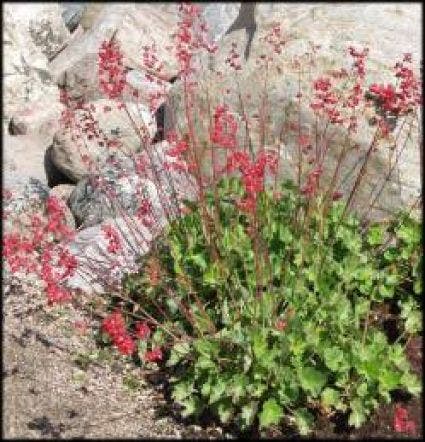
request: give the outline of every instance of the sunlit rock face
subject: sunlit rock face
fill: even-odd
[[[285,122],[298,106],[296,94],[302,92],[301,113],[302,130],[309,135],[314,131],[314,117],[309,108],[312,81],[322,74],[340,68],[349,69],[353,61],[347,51],[347,47],[369,48],[369,55],[366,61],[366,85],[374,82],[395,84],[393,66],[408,52],[412,53],[415,71],[419,73],[421,50],[421,9],[419,4],[327,4],[257,3],[254,13],[256,25],[253,35],[241,26],[224,36],[214,57],[204,56],[201,64],[203,69],[196,77],[198,91],[196,95],[194,112],[198,138],[209,143],[208,110],[225,102],[231,107],[239,123],[238,139],[241,146],[247,142],[243,113],[247,114],[251,121],[250,136],[254,148],[260,145],[262,135],[266,146],[275,147],[282,145],[286,160],[282,165],[284,174],[293,177],[297,158],[295,136],[285,129]],[[398,120],[394,134],[406,139],[406,144],[399,158],[399,164],[392,173],[390,183],[386,185],[381,197],[382,209],[391,211],[412,201],[420,190],[420,153],[418,144],[414,142],[420,121],[413,122],[411,129],[412,139],[406,138],[408,128]],[[367,176],[359,193],[358,202],[362,205],[381,188],[386,172],[394,161],[395,157],[388,148],[382,148],[373,154],[367,170]],[[342,192],[348,192],[360,166],[357,159],[365,153],[376,129],[364,118],[353,141],[358,144],[360,150],[354,150],[348,155],[346,165],[341,172],[345,179],[341,186]],[[176,82],[167,105],[165,124],[167,130],[177,126],[184,127],[183,96],[182,83]],[[261,56],[270,54],[272,48],[263,40],[276,24],[280,24],[284,43],[281,54],[275,54],[273,67],[267,70],[261,65]],[[336,128],[329,154],[328,170],[332,171],[346,133]],[[266,134],[261,134],[258,114],[261,109],[267,89],[268,127]],[[241,68],[237,73],[225,62],[236,43]],[[302,65],[302,75],[296,64],[297,59]],[[245,59],[246,48],[249,43],[249,56]],[[314,57],[309,56],[314,51]]]
[[[68,39],[69,33],[62,20],[58,4],[26,3],[5,3],[3,13],[3,52],[4,110],[6,118],[12,112],[19,110],[21,106],[48,96],[53,100],[58,96],[57,89],[49,72],[48,63],[49,58],[57,52]]]

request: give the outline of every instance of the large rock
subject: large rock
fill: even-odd
[[[176,15],[153,4],[88,4],[81,19],[82,27],[88,30],[75,39],[50,63],[49,67],[56,81],[60,83],[66,82],[74,94],[83,96],[87,99],[92,100],[101,96],[98,87],[98,52],[102,42],[110,40],[113,36],[120,44],[124,57],[124,64],[129,68],[144,71],[142,60],[143,46],[155,44],[159,60],[164,62],[164,76],[169,79],[176,76],[178,69],[176,60],[172,57],[173,33],[176,29],[177,19]]]
[[[169,146],[166,141],[149,147],[149,156],[146,152],[130,157],[125,157],[121,155],[112,156],[102,165],[101,174],[89,176],[78,183],[69,198],[69,206],[78,224],[85,228],[102,222],[106,218],[122,216],[123,212],[131,216],[135,215],[143,198],[148,198],[153,207],[156,218],[165,217],[165,210],[171,216],[177,213],[177,198],[195,199],[196,195],[194,179],[187,175],[174,171],[167,171],[164,166],[164,162],[174,160],[165,154]],[[144,171],[134,168],[137,163],[142,163],[146,166]]]
[[[103,223],[79,231],[68,247],[72,254],[79,257],[77,272],[65,282],[66,287],[75,290],[80,290],[85,293],[103,293],[114,289],[119,290],[123,274],[138,271],[136,259],[149,250],[152,239],[158,235],[166,223],[156,225],[156,230],[148,229],[135,219],[136,218],[123,218],[107,219]],[[103,226],[112,226],[118,234],[119,240],[122,247],[118,253],[114,254],[108,251],[109,240],[107,239],[103,230]]]
[[[240,7],[240,3],[232,2],[227,3],[211,2],[196,3],[200,7],[202,17],[208,22],[209,30],[209,37],[216,41],[219,40],[236,18]],[[102,13],[102,9],[103,5],[98,3],[92,3],[84,4],[75,3],[73,4],[66,4],[64,18],[67,24],[72,22],[75,27],[76,16],[78,18],[78,22],[86,31],[94,28]],[[178,15],[178,3],[169,2],[169,3],[158,2],[153,5],[159,14],[171,15],[177,17]],[[140,5],[136,4],[136,8],[143,10],[144,5]]]
[[[66,26],[70,32],[74,32],[80,23],[82,17],[84,13],[86,7],[84,3],[72,2],[73,3],[66,2],[61,4],[62,11],[61,15]]]
[[[207,22],[209,30],[208,34],[210,39],[216,42],[220,40],[238,16],[239,11],[241,4],[236,2],[207,2],[199,4],[202,9],[201,16]]]
[[[68,38],[69,34],[61,18],[59,6],[54,4],[28,3],[23,4],[15,3],[7,3],[4,9],[3,21],[4,25],[3,46],[4,53],[3,57],[4,65],[3,77],[4,85],[4,108],[6,117],[12,114],[24,104],[32,103],[43,97],[49,97],[51,101],[56,101],[54,97],[57,93],[57,88],[53,81],[48,68],[48,58],[58,51]]]
[[[50,160],[61,173],[68,177],[70,181],[76,183],[91,172],[97,172],[100,163],[104,162],[110,153],[118,149],[128,154],[139,151],[141,147],[140,139],[124,109],[118,109],[118,103],[108,100],[102,99],[87,104],[86,108],[91,110],[75,110],[76,121],[81,125],[81,130],[72,131],[68,129],[60,130],[54,137],[50,152]],[[126,103],[130,114],[139,127],[144,123],[148,140],[153,138],[156,132],[156,123],[147,109],[132,103]],[[104,136],[109,140],[120,143],[122,147],[107,147],[103,138]],[[103,134],[101,138],[97,138],[92,134],[99,131]],[[91,165],[83,160],[86,155],[92,163]],[[77,134],[83,137],[78,139]],[[96,129],[92,130],[94,124]],[[110,110],[105,112],[105,108]],[[99,146],[99,142],[104,144]]]
[[[25,103],[11,115],[11,123],[12,127],[20,127],[22,130],[22,134],[28,134],[39,135],[48,139],[52,140],[54,135],[59,129],[59,122],[64,106],[60,103],[58,91],[54,91],[54,93],[49,95],[44,96],[30,103]]]
[[[147,195],[151,201],[155,201],[157,206],[159,205],[155,188],[151,181],[142,179],[137,175],[133,174],[118,178],[116,178],[113,173],[109,175],[105,174],[102,178],[102,185],[97,184],[100,178],[99,176],[85,178],[79,182],[71,194],[69,200],[69,205],[78,225],[85,228],[91,226],[101,223],[105,219],[119,216],[123,211],[129,215],[134,216],[138,208],[143,195]],[[109,196],[107,189],[113,192],[113,196]]]
[[[5,190],[6,195],[3,197],[4,211],[4,232],[19,231],[24,234],[28,233],[27,230],[31,225],[31,216],[36,213],[44,219],[46,215],[46,208],[45,204],[48,197],[51,195],[50,190],[47,186],[37,179],[31,177],[29,178],[9,185]],[[75,225],[74,219],[68,207],[63,203],[66,225],[74,229]]]
[[[316,44],[320,44],[328,62],[332,62],[332,55],[336,56],[335,61],[336,67],[341,63],[338,54],[344,52],[349,44],[357,44],[370,47],[370,58],[369,65],[370,75],[382,75],[381,69],[388,71],[388,66],[392,67],[395,60],[400,58],[406,52],[412,52],[414,59],[418,62],[421,56],[421,24],[419,19],[421,11],[421,4],[406,4],[401,2],[384,4],[372,3],[365,4],[347,3],[324,4],[268,3],[258,3],[256,9],[256,19],[258,27],[269,26],[274,22],[279,22],[285,31],[296,34],[298,40],[302,41],[307,49],[309,40]]]
[[[312,80],[326,72],[340,67],[349,68],[352,62],[347,54],[348,45],[369,47],[366,79],[367,85],[376,82],[395,82],[393,68],[395,61],[402,59],[405,52],[412,52],[417,68],[421,50],[419,5],[390,4],[386,5],[302,5],[282,4],[257,4],[255,13],[256,29],[253,35],[241,26],[231,26],[235,30],[222,38],[218,51],[213,57],[204,54],[201,58],[203,68],[196,75],[197,86],[193,111],[199,143],[209,143],[209,128],[208,109],[224,103],[228,104],[239,124],[238,139],[240,146],[248,145],[239,92],[235,82],[237,78],[245,111],[250,121],[250,135],[254,150],[258,149],[262,136],[259,121],[266,86],[269,111],[267,116],[268,128],[264,136],[264,146],[276,148],[283,142],[286,161],[281,164],[285,175],[294,177],[297,160],[297,131],[290,131],[285,124],[292,114],[292,121],[297,122],[297,98],[299,75],[294,59],[305,63],[300,85],[302,94],[301,107],[302,133],[313,134],[315,116],[308,107]],[[382,196],[383,208],[391,210],[403,203],[406,189],[402,184],[406,178],[415,182],[416,190],[420,189],[419,151],[417,146],[408,140],[406,148],[416,160],[405,154],[401,158],[400,183],[396,180],[397,170]],[[356,174],[356,159],[366,151],[375,130],[365,118],[354,141],[361,147],[349,154],[341,175],[347,177],[341,190],[348,191]],[[388,167],[388,150],[379,149],[373,156],[369,165],[366,183],[362,186],[358,200],[364,203],[372,192],[379,188]],[[178,80],[173,86],[166,110],[165,129],[186,128],[184,106],[183,84]],[[277,23],[281,24],[284,46],[281,54],[274,54],[275,64],[266,71],[262,57],[273,52],[264,39]],[[337,129],[333,137],[333,145],[330,149],[327,170],[332,171],[346,132]],[[225,63],[234,45],[240,56],[241,69],[237,73]],[[321,45],[317,52],[315,65],[309,65],[307,53],[312,51],[312,43]],[[403,29],[395,39],[394,29]],[[248,59],[244,59],[244,54],[249,53]]]
[[[56,196],[62,200],[67,204],[70,196],[75,188],[75,186],[73,185],[65,184],[62,184],[55,186],[50,190],[50,194]]]
[[[43,165],[43,161],[46,149],[51,141],[49,137],[38,134],[34,134],[28,133],[23,135],[15,136],[3,132],[3,170],[4,174],[3,179],[3,185],[7,187],[17,185],[23,185],[31,177],[35,178],[45,184],[47,184],[45,171]]]

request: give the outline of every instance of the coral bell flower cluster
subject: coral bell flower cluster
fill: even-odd
[[[135,324],[135,334],[139,339],[143,340],[147,340],[150,336],[151,332],[150,328],[146,322],[140,322],[140,321]]]
[[[229,55],[226,59],[225,62],[227,64],[236,71],[242,70],[242,68],[240,60],[240,56],[236,49],[237,49],[237,44],[233,41],[231,45],[231,50],[230,50]]]
[[[153,215],[153,209],[151,201],[147,198],[143,198],[141,201],[136,213],[136,217],[148,228],[153,226],[155,219]]]
[[[162,351],[158,346],[150,351],[147,351],[144,356],[145,360],[149,362],[158,362],[162,360],[163,359],[163,355]]]
[[[313,82],[313,87],[315,91],[314,96],[314,100],[309,106],[316,112],[321,112],[328,116],[330,122],[336,124],[343,124],[343,119],[340,113],[336,108],[336,106],[339,100],[332,88],[331,80],[327,77],[322,77]]]
[[[123,62],[123,57],[118,43],[114,41],[103,42],[98,55],[99,57],[98,70],[100,90],[111,99],[115,99],[121,96],[126,84],[126,74]]]
[[[362,51],[358,50],[351,46],[347,49],[349,50],[349,54],[354,58],[354,67],[358,76],[361,78],[359,79],[364,79],[365,75],[365,60],[369,52],[369,48],[364,48]]]
[[[179,137],[175,132],[168,133],[166,138],[170,146],[166,153],[173,161],[164,161],[164,166],[166,170],[173,170],[179,172],[188,172],[195,170],[196,165],[191,162],[186,161],[185,155],[189,150],[189,146],[188,142],[184,139]]]
[[[236,137],[238,126],[236,121],[233,115],[229,111],[228,107],[225,105],[221,105],[216,108],[214,115],[214,122],[211,135],[211,141],[220,147],[231,149],[235,148],[237,143]]]
[[[217,51],[218,47],[214,42],[210,42],[208,38],[208,28],[205,22],[201,18],[200,14],[201,10],[199,6],[191,3],[181,3],[179,7],[180,20],[178,24],[178,31],[175,38],[176,44],[176,56],[180,66],[180,73],[186,76],[193,72],[192,60],[194,55],[197,50],[203,49],[212,54]]]
[[[411,59],[405,57],[403,62],[397,62],[395,66],[395,76],[400,80],[397,88],[390,84],[372,84],[369,88],[369,92],[377,102],[378,106],[391,115],[400,116],[405,115],[421,103],[421,83],[416,77],[412,69],[406,65],[406,61]]]
[[[269,45],[273,53],[278,54],[278,55],[282,53],[283,48],[287,42],[283,35],[282,36],[282,31],[280,25],[278,24],[277,23],[265,37],[265,40]]]
[[[416,426],[414,421],[408,419],[408,414],[407,410],[399,405],[396,406],[394,413],[394,419],[393,424],[395,432],[406,432],[414,435],[416,432]]]
[[[267,151],[263,150],[258,155],[256,161],[251,162],[247,153],[242,151],[234,151],[229,156],[227,162],[226,171],[231,172],[237,170],[242,174],[242,180],[246,194],[245,198],[238,204],[240,208],[248,212],[253,212],[256,206],[257,194],[264,189],[264,183],[266,168],[268,167],[273,174],[277,173],[277,168],[278,160],[276,152],[271,150]]]
[[[34,212],[30,217],[30,224],[27,228],[27,236],[15,231],[3,234],[3,255],[12,273],[23,272],[27,274],[35,274],[44,282],[49,304],[66,302],[71,299],[71,293],[60,285],[64,280],[75,273],[78,263],[77,258],[71,254],[63,244],[56,244],[60,241],[64,243],[72,237],[73,231],[65,222],[64,205],[55,196],[49,196],[46,201],[45,206],[46,211],[45,216],[41,217]]]
[[[307,176],[307,181],[305,185],[301,188],[301,193],[305,195],[309,198],[310,198],[315,195],[316,192],[318,188],[319,182],[320,177],[323,171],[322,167],[320,165],[316,167],[315,167],[311,170]]]
[[[102,228],[105,238],[109,241],[107,249],[108,252],[115,254],[122,250],[122,247],[120,237],[117,231],[113,226],[109,225],[103,225]]]
[[[131,337],[126,331],[125,322],[122,313],[119,311],[115,311],[105,318],[102,323],[102,329],[111,339],[113,343],[122,354],[126,355],[130,355],[134,353],[136,349],[135,343]]]

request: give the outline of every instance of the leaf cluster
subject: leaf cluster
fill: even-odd
[[[390,391],[404,389],[416,396],[420,391],[419,381],[412,373],[404,352],[403,339],[422,330],[419,300],[421,273],[420,224],[405,214],[399,214],[392,223],[371,225],[365,233],[354,215],[343,217],[343,206],[335,201],[325,213],[319,204],[313,206],[300,196],[292,182],[282,183],[279,197],[267,189],[259,195],[254,233],[249,215],[239,209],[236,203],[243,194],[240,179],[224,178],[206,197],[211,229],[206,229],[201,207],[187,201],[189,213],[173,222],[149,255],[140,260],[141,270],[137,275],[128,275],[125,281],[126,291],[150,313],[171,330],[179,332],[182,339],[171,343],[166,366],[175,368],[173,383],[173,399],[182,406],[182,415],[199,415],[205,411],[214,412],[223,424],[236,423],[242,430],[258,424],[262,429],[285,421],[296,426],[302,435],[311,432],[317,412],[327,415],[340,411],[349,413],[349,424],[359,427],[380,403],[390,401]],[[388,301],[398,302],[404,335],[397,342],[390,342],[376,313]],[[153,259],[160,264],[161,276],[153,285],[147,269]],[[167,315],[160,320],[158,305]],[[211,243],[218,245],[217,250],[212,250]]]

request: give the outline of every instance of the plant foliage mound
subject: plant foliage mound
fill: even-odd
[[[301,434],[307,434],[312,427],[316,413],[348,412],[350,424],[358,427],[382,401],[390,402],[390,391],[403,389],[417,396],[421,384],[411,372],[401,342],[389,342],[380,320],[374,313],[379,305],[390,299],[398,301],[404,319],[404,335],[418,332],[421,324],[419,308],[420,225],[407,215],[400,215],[398,223],[372,225],[363,235],[359,221],[353,216],[342,217],[344,204],[335,201],[324,214],[320,203],[312,207],[291,182],[283,183],[279,192],[264,191],[259,195],[255,231],[250,218],[236,203],[244,193],[240,178],[222,178],[215,192],[206,194],[207,209],[216,224],[216,250],[211,246],[199,205],[187,202],[188,213],[171,224],[153,251],[142,259],[140,273],[126,277],[125,286],[128,295],[164,326],[156,336],[157,343],[169,349],[166,366],[175,368],[172,398],[183,406],[183,415],[198,415],[206,410],[213,410],[224,424],[232,422],[245,429],[259,422],[260,428],[280,423],[284,419],[296,425]]]

